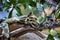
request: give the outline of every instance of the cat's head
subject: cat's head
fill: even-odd
[[[30,18],[29,19],[33,20],[37,20],[37,17],[31,12],[26,16]]]

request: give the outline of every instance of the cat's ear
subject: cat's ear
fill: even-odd
[[[32,18],[31,17],[35,19],[37,19],[37,18],[31,11],[28,16],[28,17]]]
[[[28,17],[33,16],[34,15],[31,11],[28,15]]]

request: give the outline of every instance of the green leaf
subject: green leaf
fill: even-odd
[[[17,4],[15,5],[19,7],[22,5],[19,3]]]
[[[9,7],[5,7],[4,10],[8,12],[9,12],[9,9],[8,11]]]
[[[54,40],[54,37],[50,34],[49,34],[46,40]]]
[[[27,4],[25,2],[23,5],[25,9],[27,5]]]
[[[18,0],[18,3],[24,4],[23,5],[25,8],[27,3],[28,4],[31,6],[36,7],[36,3],[32,0]]]
[[[60,13],[59,16],[58,15],[57,19],[60,19]]]
[[[17,7],[15,8],[18,13],[15,15],[20,16],[22,15],[21,10],[19,7]]]
[[[50,33],[51,28],[52,27],[48,27]]]
[[[44,0],[36,0],[36,2],[38,2],[42,4],[46,1]]]
[[[60,37],[60,33],[57,33],[58,37],[59,39]]]
[[[9,2],[5,2],[3,5],[4,10],[5,9],[9,9],[11,7],[11,3]]]
[[[36,7],[36,3],[33,1],[32,0],[29,4],[30,6],[35,7]]]
[[[0,3],[2,3],[2,0],[0,0]]]
[[[0,8],[0,12],[1,11],[4,9]]]
[[[31,6],[29,4],[28,6],[27,4],[26,9],[28,13],[33,11]]]
[[[18,0],[18,3],[23,3],[21,4],[25,3],[26,0]]]
[[[10,12],[8,16],[8,18],[11,18],[12,16],[12,14],[14,7]]]
[[[60,19],[60,3],[59,3],[57,8],[55,12],[55,15],[57,19]]]
[[[18,1],[14,0],[10,0],[10,4],[12,4],[16,5],[16,2]]]
[[[5,3],[8,1],[6,0],[1,1],[4,3]]]
[[[57,34],[56,30],[52,29],[51,28],[50,33],[52,36],[56,36]]]
[[[44,15],[44,17],[41,15],[39,15],[38,20],[40,24],[42,24],[46,21],[46,17]]]

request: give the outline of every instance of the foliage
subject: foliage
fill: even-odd
[[[36,7],[37,2],[42,3],[44,3],[44,0],[43,1],[41,0],[2,0],[4,1],[1,0],[2,4],[3,2],[3,7],[2,8],[7,11],[9,12],[8,18],[11,18],[12,16],[13,9],[16,9],[18,13],[17,15],[19,16],[23,14],[22,13],[20,7],[21,5],[25,6],[23,7],[26,8],[28,4],[29,5],[33,7]],[[2,10],[1,8],[0,10]]]
[[[38,21],[41,23],[39,24],[43,24],[46,20],[46,17],[43,17],[41,14],[38,18]]]
[[[15,8],[17,11],[17,16],[19,16],[23,15],[21,11],[20,6],[23,5],[25,9],[26,7],[27,9],[27,5],[28,5],[34,8],[37,8],[37,2],[41,4],[45,4],[44,3],[46,4],[48,2],[45,3],[45,0],[2,0],[4,1],[0,0],[0,3],[3,3],[3,7],[1,9],[0,7],[1,12],[3,8],[4,9],[7,11],[9,11],[9,15],[8,18],[11,18],[12,17],[12,13]],[[57,2],[60,0],[56,1],[58,0],[53,0]],[[49,4],[48,3],[48,5],[49,5]],[[30,8],[29,7],[29,9],[30,9]],[[35,11],[34,10],[34,12],[35,12]],[[56,14],[57,14],[57,13],[56,12]]]
[[[21,11],[19,7],[20,7],[17,2],[17,0],[9,0],[11,1],[4,0],[3,3],[3,7],[6,11],[10,11],[9,12],[8,18],[11,18],[12,17],[12,13],[14,9],[17,9],[19,15],[20,13],[22,15],[20,11]]]
[[[53,28],[52,30],[51,28],[50,33],[52,36],[56,36],[57,34],[57,33]]]
[[[55,11],[55,14],[56,18],[60,18],[60,3],[59,3]]]
[[[2,11],[2,8],[0,8],[0,11]]]
[[[59,40],[60,38],[60,33],[59,33],[55,30],[54,29],[50,29],[48,36],[46,40]]]
[[[57,33],[58,37],[59,39],[60,37],[60,33]]]
[[[54,40],[54,37],[50,34],[49,34],[46,40]]]

